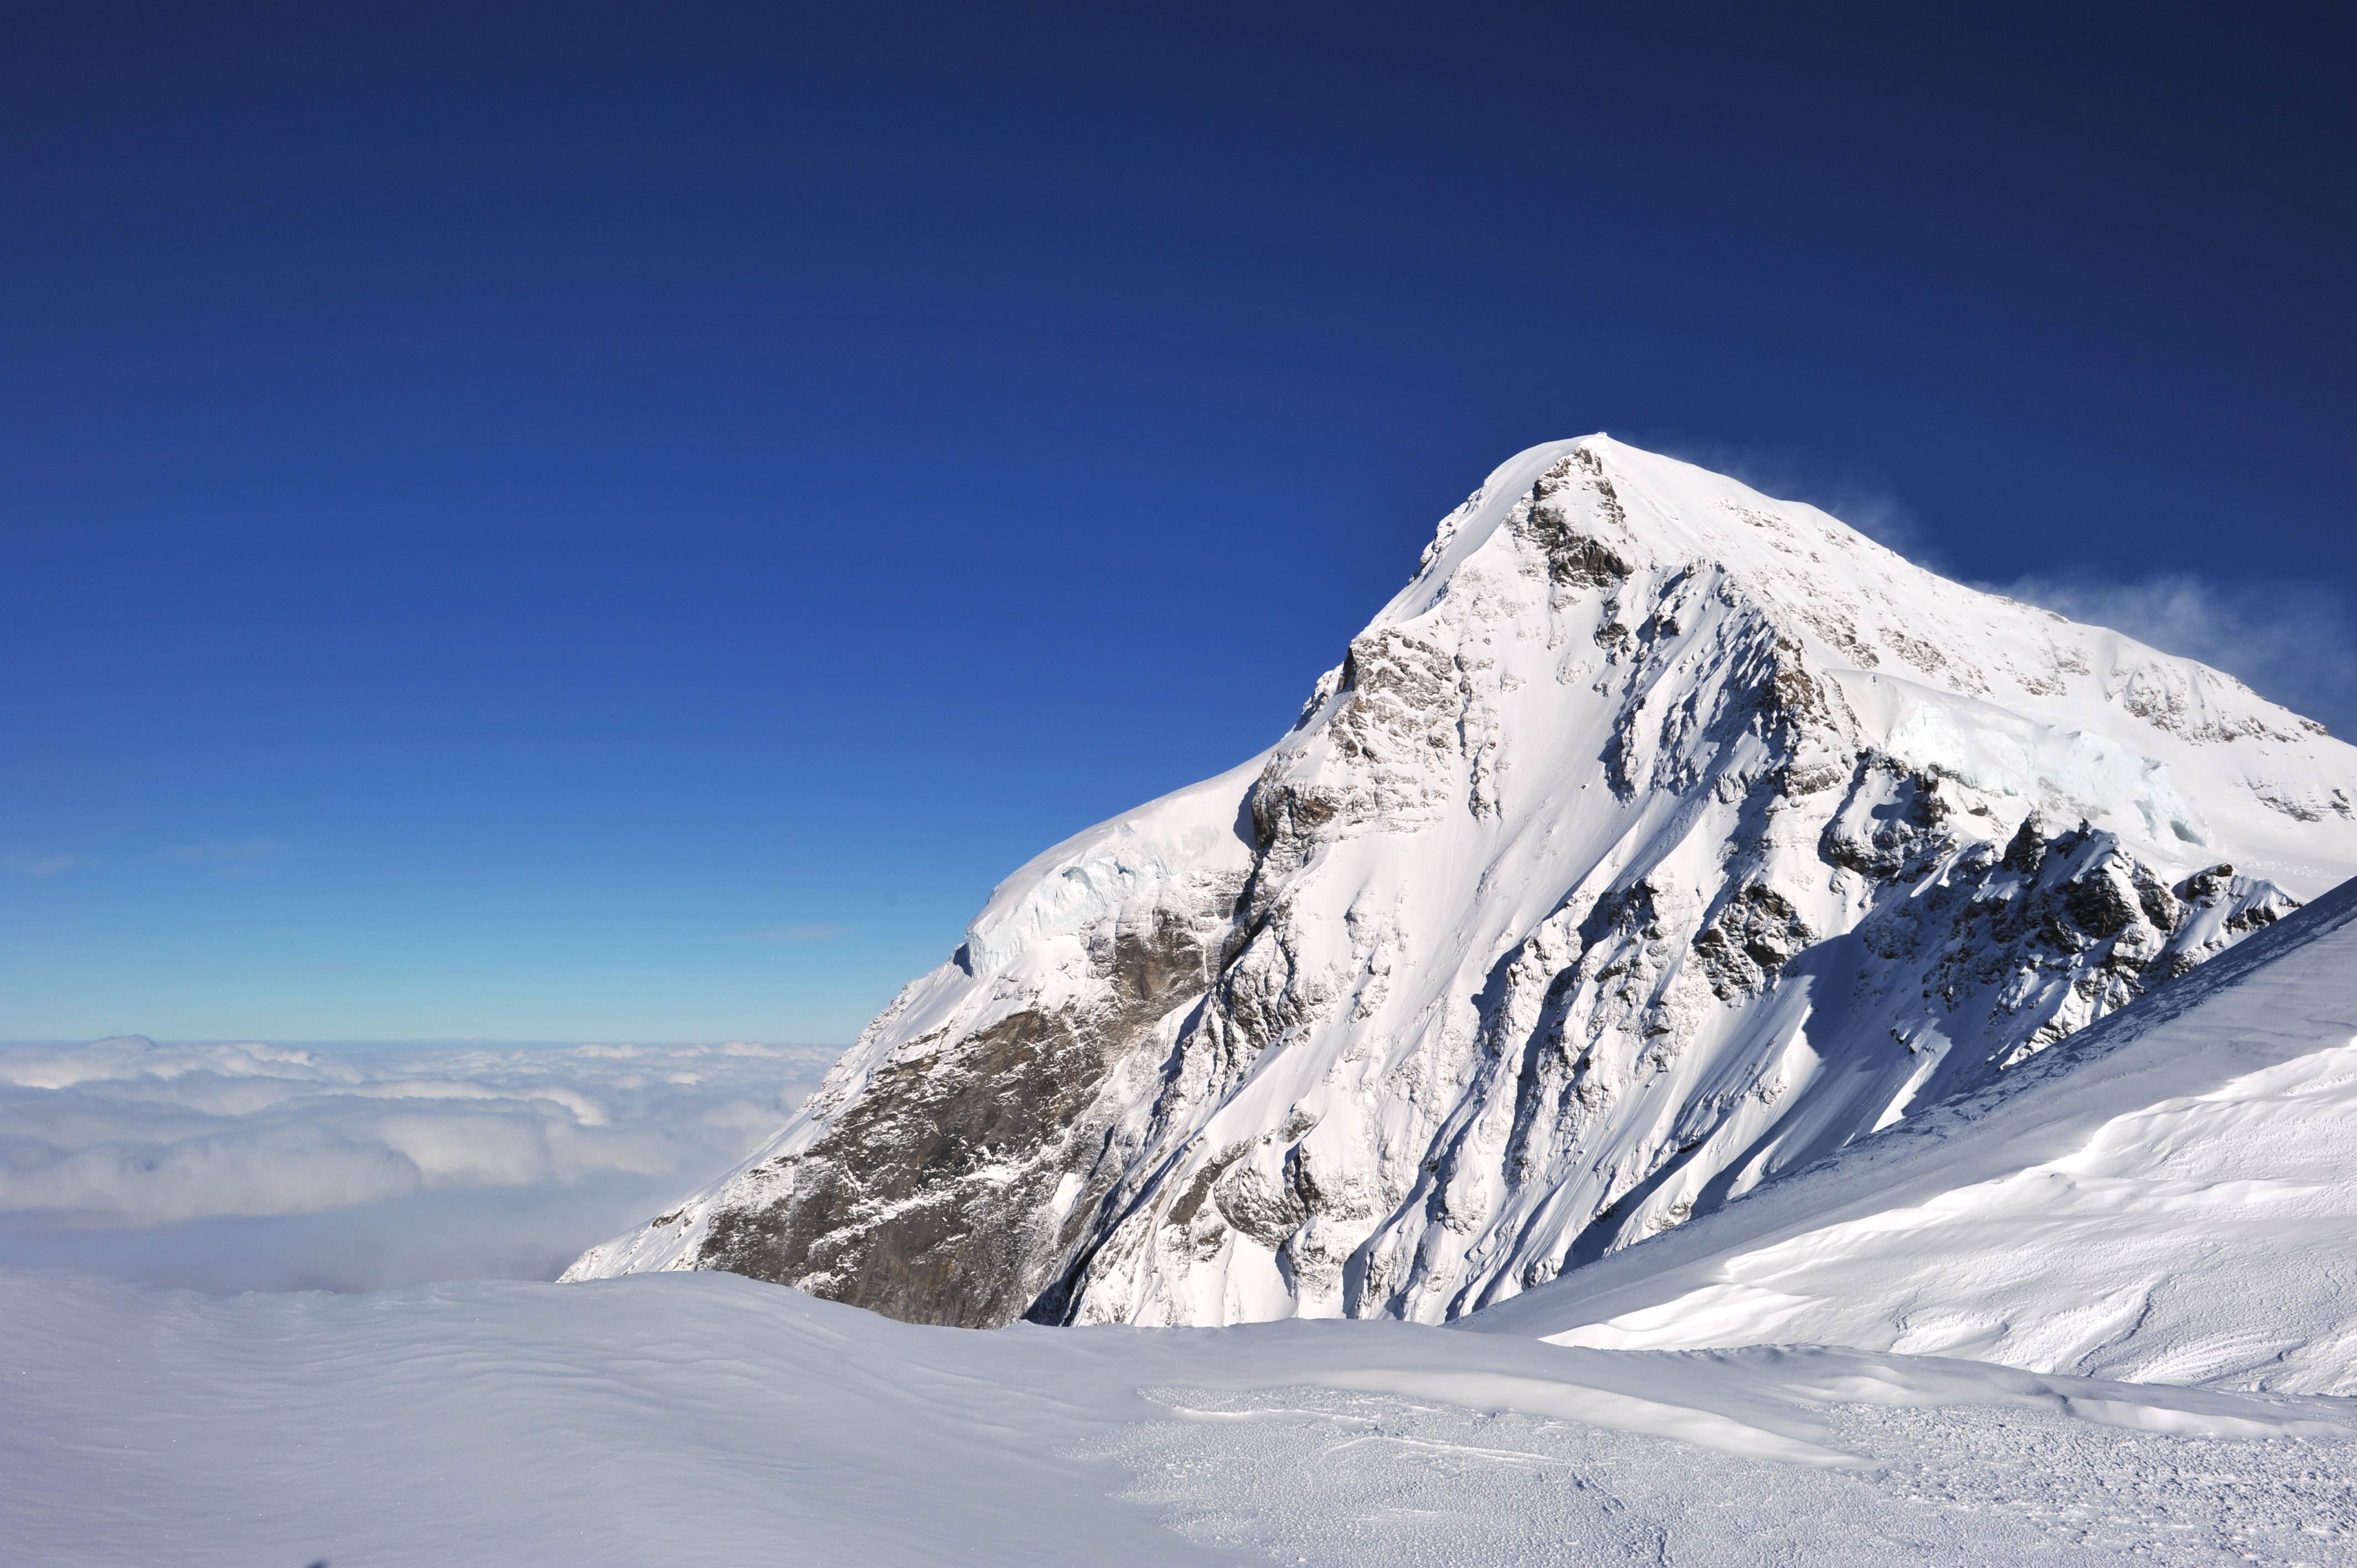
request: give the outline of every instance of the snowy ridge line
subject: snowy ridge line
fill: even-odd
[[[2357,751],[2212,669],[1931,575],[1820,512],[1598,435],[1520,453],[1440,523],[1413,577],[1317,683],[1292,730],[1245,765],[1074,836],[997,888],[952,961],[902,992],[801,1115],[731,1176],[580,1259],[567,1278],[696,1268],[740,1272],[922,1322],[1213,1324],[1303,1315],[1450,1319],[1546,1283],[1941,1101],[1997,1083],[2059,1041],[2184,975],[2357,870]]]

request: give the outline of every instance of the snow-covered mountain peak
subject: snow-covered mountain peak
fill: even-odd
[[[810,1108],[742,1172],[576,1266],[576,1276],[651,1267],[727,1267],[918,1318],[1212,1322],[1308,1313],[1451,1317],[1669,1225],[1946,1093],[1985,1082],[2357,870],[2357,752],[2214,671],[1930,574],[1814,509],[1769,499],[1727,478],[1596,435],[1520,453],[1441,522],[1413,578],[1318,682],[1295,726],[1261,757],[1058,844],[1000,886],[950,963],[912,984],[870,1028]]]

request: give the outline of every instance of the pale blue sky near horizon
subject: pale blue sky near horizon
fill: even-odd
[[[2348,13],[2286,5],[2222,29],[2203,7],[1984,8],[1968,16],[1694,5],[1632,17],[1561,9],[953,7],[91,6],[24,18],[0,73],[0,1038],[847,1041],[903,982],[944,959],[996,879],[1091,822],[1240,762],[1283,733],[1316,677],[1406,576],[1435,521],[1513,450],[1599,427],[1824,504],[1960,577],[2027,591],[2219,663],[2344,730],[2356,727],[2352,239]]]

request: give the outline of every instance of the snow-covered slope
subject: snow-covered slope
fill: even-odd
[[[1694,1223],[1466,1321],[1472,1327],[1578,1345],[1652,1348],[1803,1341],[1994,1360],[2019,1367],[2123,1379],[2345,1394],[2357,1391],[2357,881],[2349,883],[2221,959],[1965,1098],[1928,1111]]]
[[[570,1278],[682,1267],[729,1269],[923,1321],[1213,1323],[1308,1314],[1451,1318],[1670,1227],[1933,1101],[1982,1085],[2357,871],[2357,752],[2211,669],[1927,574],[1814,509],[1770,499],[1722,477],[1595,435],[1520,454],[1442,522],[1414,578],[1318,685],[1294,730],[1259,758],[1058,845],[1000,886],[951,962],[907,988],[798,1118],[735,1175],[576,1262]]]
[[[457,1564],[1230,1564],[1249,1562],[1375,1568],[1437,1563],[1981,1564],[2044,1559],[2147,1564],[2344,1560],[2357,1536],[2351,1412],[2341,1401],[2266,1399],[2046,1377],[1967,1363],[1824,1350],[1668,1356],[1585,1350],[1397,1323],[1286,1323],[1180,1333],[1113,1328],[969,1333],[906,1325],[761,1283],[708,1274],[631,1279],[584,1288],[478,1282],[354,1297],[312,1293],[221,1297],[0,1272],[0,1558],[15,1568],[332,1563],[340,1568]]]

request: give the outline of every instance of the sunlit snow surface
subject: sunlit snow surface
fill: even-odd
[[[12,1563],[85,1564],[844,1563],[1882,1562],[2344,1560],[2357,1530],[2357,1412],[2329,1399],[2266,1399],[2050,1378],[1959,1362],[1821,1351],[1671,1355],[1569,1349],[1527,1339],[1384,1322],[1299,1322],[1214,1330],[920,1328],[728,1275],[664,1274],[572,1287],[492,1282],[360,1296],[317,1294],[210,1297],[73,1277],[0,1275],[0,1508]]]
[[[1679,1348],[1797,1340],[1986,1359],[2028,1367],[2170,1382],[2357,1394],[2357,881],[2351,881],[2262,935],[2028,1064],[1990,1090],[1922,1113],[1710,1215],[1472,1318],[1472,1327],[1623,1348]]]

